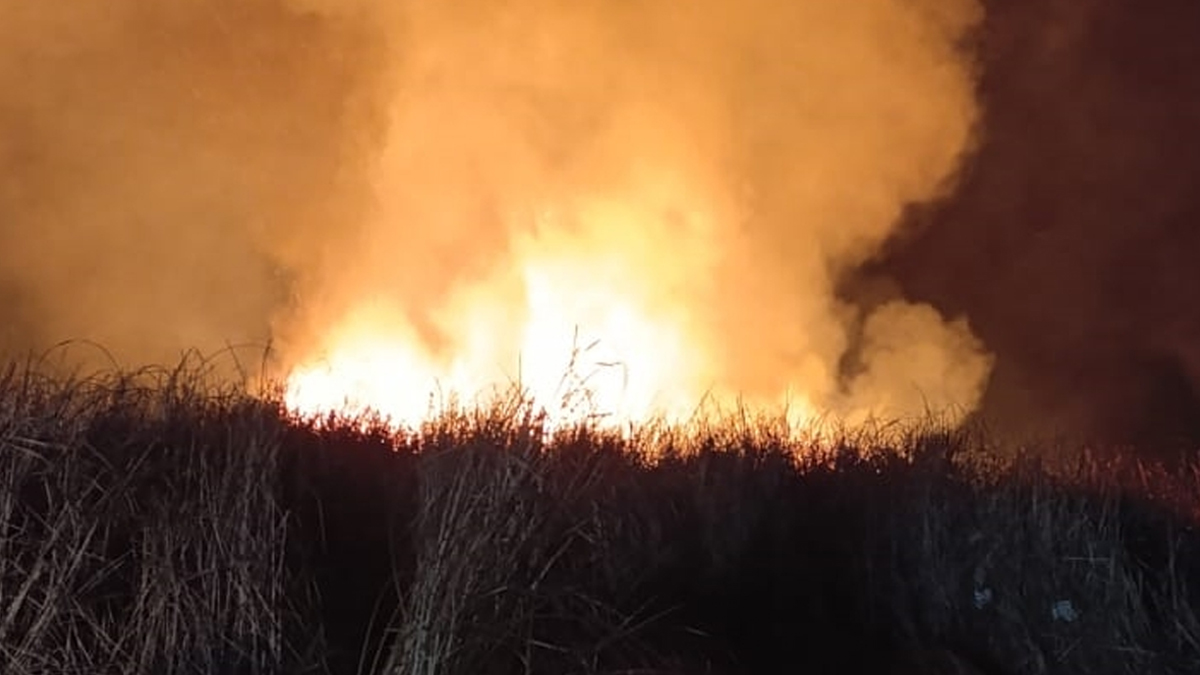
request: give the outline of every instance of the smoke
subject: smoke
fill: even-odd
[[[1200,4],[1187,0],[1153,0],[1148,3],[1063,0],[996,2],[989,5],[987,31],[980,51],[985,139],[970,161],[955,197],[912,217],[908,235],[895,239],[870,275],[888,276],[914,296],[971,317],[972,326],[999,357],[981,408],[998,428],[1035,437],[1060,434],[1105,443],[1200,447],[1200,321],[1195,298],[1200,279],[1196,256],[1200,248],[1200,206],[1194,182],[1200,165],[1200,49],[1194,27],[1200,24]]]
[[[77,0],[47,5],[2,0],[4,53],[0,58],[0,166],[0,296],[5,297],[5,347],[41,349],[60,340],[93,340],[126,365],[177,362],[183,349],[217,350],[228,344],[267,344],[271,312],[287,298],[288,276],[311,262],[296,257],[296,241],[317,238],[336,240],[353,212],[352,163],[346,152],[346,137],[356,123],[345,110],[371,67],[369,49],[348,28],[306,19],[265,2],[174,2],[160,6],[128,0],[101,3]]]
[[[580,262],[595,288],[616,289],[684,328],[703,361],[688,386],[716,386],[766,400],[791,389],[842,415],[910,414],[947,405],[974,407],[992,362],[966,322],[890,293],[867,306],[838,299],[838,280],[879,253],[909,205],[947,196],[964,155],[972,150],[978,118],[972,61],[961,45],[984,16],[975,0],[613,2],[609,0],[428,3],[361,0],[193,0],[152,8],[133,0],[96,4],[75,0],[46,7],[1,0],[7,49],[0,62],[0,122],[8,132],[0,153],[10,177],[0,192],[0,292],[14,298],[14,341],[30,344],[76,337],[94,339],[130,361],[170,360],[180,349],[275,339],[285,360],[304,358],[336,324],[368,304],[391,309],[432,354],[460,351],[479,320],[463,308],[520,301],[531,261]]]

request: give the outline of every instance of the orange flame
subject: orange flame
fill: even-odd
[[[288,408],[303,417],[319,417],[332,412],[352,416],[375,412],[396,428],[415,428],[450,405],[481,405],[518,387],[523,396],[548,415],[548,423],[556,427],[586,420],[608,426],[622,426],[657,419],[679,424],[691,418],[705,401],[713,405],[717,399],[703,336],[679,304],[670,304],[667,286],[688,281],[653,272],[654,258],[670,253],[609,236],[628,228],[605,228],[606,223],[648,218],[630,205],[595,202],[581,206],[575,214],[583,229],[568,235],[560,223],[545,223],[539,234],[525,237],[515,246],[517,294],[510,293],[504,270],[458,292],[441,319],[447,333],[455,337],[448,349],[432,349],[387,297],[365,300],[351,309],[287,377],[285,399]],[[704,254],[705,219],[694,213],[691,222],[701,236],[691,242]],[[707,263],[704,255],[691,255],[685,274]]]

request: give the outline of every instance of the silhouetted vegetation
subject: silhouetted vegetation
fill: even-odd
[[[1190,673],[1200,668],[1200,537],[1195,533],[1200,477],[1191,466],[1162,468],[1122,456],[1059,452],[999,457],[979,434],[889,426],[797,442],[768,419],[735,418],[681,429],[650,425],[621,434],[586,425],[551,432],[517,396],[479,411],[451,411],[412,434],[391,434],[378,420],[293,420],[273,401],[210,385],[187,364],[179,369],[69,380],[44,377],[31,368],[12,366],[0,378],[0,671],[7,673],[253,674],[296,673],[464,674],[669,673]]]

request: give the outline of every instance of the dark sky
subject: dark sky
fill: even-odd
[[[1109,442],[1200,442],[1200,2],[1190,0],[1007,0],[989,3],[987,24],[981,35],[981,96],[986,114],[982,145],[965,169],[957,193],[945,203],[913,213],[903,235],[866,274],[894,277],[913,299],[929,300],[947,312],[964,312],[998,359],[984,405],[985,414],[1009,430],[1091,436]]]

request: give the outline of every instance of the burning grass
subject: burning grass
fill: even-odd
[[[542,673],[774,673],[786,670],[816,673],[1186,673],[1200,663],[1200,537],[1193,528],[1200,500],[1200,478],[1190,469],[1082,455],[1056,461],[1000,458],[974,433],[880,426],[873,431],[797,441],[768,421],[741,418],[689,428],[645,427],[622,433],[586,425],[552,431],[520,404],[451,412],[404,436],[364,420],[297,421],[274,402],[214,386],[187,364],[179,369],[71,380],[42,377],[33,368],[11,367],[0,378],[0,670],[6,673],[375,673],[391,675]]]

